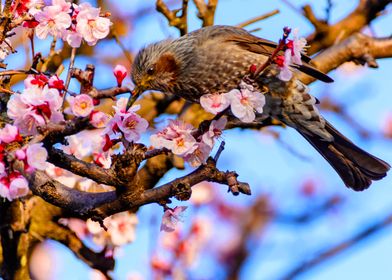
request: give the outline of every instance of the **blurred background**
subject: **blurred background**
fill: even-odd
[[[134,242],[115,251],[116,265],[113,279],[161,279],[165,277],[179,279],[310,279],[314,280],[339,279],[392,279],[392,175],[374,183],[370,189],[360,193],[345,188],[339,177],[318,153],[294,130],[277,127],[269,127],[260,131],[234,129],[223,132],[226,147],[217,166],[223,170],[235,170],[239,175],[239,179],[252,185],[252,196],[233,197],[224,186],[203,183],[196,187],[189,202],[173,203],[188,207],[175,233],[159,232],[163,209],[157,205],[144,206],[137,213],[139,221]],[[392,108],[391,85],[392,59],[378,60],[379,69],[371,69],[348,62],[330,74],[336,82],[328,85],[320,82],[311,83],[311,93],[321,100],[321,111],[330,122],[362,148],[392,164]],[[100,88],[112,87],[116,80],[110,73],[115,65],[120,63],[130,69],[130,62],[124,49],[133,54],[147,44],[169,37],[179,37],[178,30],[168,26],[166,18],[155,11],[155,0],[132,0],[128,1],[90,1],[112,15],[114,36],[99,42],[95,48],[85,47],[76,59],[75,66],[83,69],[89,62],[96,66],[95,87]],[[299,34],[306,37],[314,28],[300,12],[302,5],[310,4],[319,18],[329,17],[329,22],[334,23],[349,14],[357,5],[357,1],[326,1],[219,0],[214,24],[236,25],[249,19],[279,9],[278,14],[249,26],[248,30],[258,29],[254,34],[277,42],[284,26],[300,29]],[[36,279],[101,279],[99,274],[80,261],[65,247],[53,241],[47,241],[34,252],[33,261],[39,271]],[[363,32],[376,37],[390,36],[392,23],[391,6]],[[8,57],[9,69],[21,69],[29,58],[25,56],[27,41],[18,48],[18,55]],[[188,22],[190,32],[201,27],[195,6],[190,2]],[[163,183],[188,173],[192,169],[188,167],[184,170],[171,169],[161,181]],[[37,42],[36,49],[44,54],[49,52],[49,42]],[[166,123],[166,119],[175,117],[164,115],[155,120],[158,128]],[[181,8],[181,0],[166,0],[170,8]],[[147,134],[141,141],[149,145],[149,138]]]

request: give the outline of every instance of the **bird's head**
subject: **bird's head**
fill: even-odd
[[[135,92],[140,93],[149,90],[156,90],[164,92],[170,92],[180,71],[180,61],[176,58],[174,50],[170,40],[166,40],[158,43],[152,44],[139,51],[134,61],[132,69],[132,79],[135,85]]]

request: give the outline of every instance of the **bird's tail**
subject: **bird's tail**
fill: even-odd
[[[331,124],[326,121],[325,125],[325,129],[333,136],[334,140],[330,142],[324,140],[319,136],[315,134],[309,134],[307,129],[307,133],[298,130],[305,139],[326,159],[339,175],[342,179],[347,187],[351,188],[356,191],[362,191],[368,188],[372,182],[372,180],[379,180],[386,176],[386,174],[390,168],[390,165],[384,161],[370,154],[358,147],[347,138],[334,128]]]

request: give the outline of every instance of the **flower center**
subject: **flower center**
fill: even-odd
[[[126,123],[126,127],[130,129],[134,129],[135,128],[137,124],[136,120],[132,119],[130,121],[129,119]]]

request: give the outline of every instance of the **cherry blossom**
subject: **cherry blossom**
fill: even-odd
[[[36,13],[34,17],[39,23],[35,29],[37,37],[40,39],[45,39],[49,35],[55,36],[60,38],[66,30],[66,29],[70,27],[71,23],[71,19],[70,15],[66,12],[62,11],[63,7],[55,5],[53,6],[46,6],[43,10]]]
[[[22,139],[19,133],[19,129],[15,126],[14,125],[6,124],[4,128],[2,129],[0,129],[0,141],[8,144],[9,143],[16,141],[21,141]]]
[[[47,166],[47,160],[48,154],[45,148],[41,147],[44,145],[41,143],[37,143],[35,144],[30,144],[27,148],[26,150],[27,162],[30,167],[40,170],[45,170]]]
[[[184,157],[184,160],[188,162],[192,167],[197,167],[206,162],[210,153],[211,153],[212,147],[202,142],[198,142],[194,147],[196,147],[191,153],[187,153]]]
[[[127,70],[123,65],[117,64],[119,65],[116,65],[113,71],[113,73],[117,81],[118,88],[119,87],[121,87],[123,81],[127,75]]]
[[[103,223],[107,230],[103,229],[98,222],[92,221],[90,218],[86,223],[89,233],[93,235],[93,241],[97,244],[103,246],[111,245],[114,246],[120,246],[129,243],[133,242],[135,239],[135,232],[138,221],[137,216],[133,213],[125,212],[118,213],[104,219]]]
[[[111,22],[108,18],[100,17],[100,8],[96,8],[92,7],[89,3],[83,3],[79,5],[79,11],[76,18],[77,23],[76,27],[76,31],[81,35],[88,45],[95,45],[99,39],[103,39],[108,35],[110,30]]]
[[[115,115],[109,120],[103,133],[107,135],[112,139],[118,139],[122,134],[126,140],[130,142],[137,141],[140,139],[141,134],[147,130],[148,126],[148,122],[144,119],[139,116],[136,112],[140,109],[140,105],[135,105],[131,107],[126,111],[127,98],[120,98],[113,107],[115,110]]]
[[[292,78],[292,74],[293,74],[290,68],[291,58],[291,53],[290,51],[286,51],[284,56],[279,56],[278,63],[277,63],[280,69],[280,74],[279,72],[278,78],[283,81],[288,81]]]
[[[127,113],[123,115],[120,122],[118,122],[118,126],[119,128],[123,133],[125,139],[130,142],[137,141],[140,139],[142,133],[144,133],[147,129],[149,124],[148,123],[145,119],[142,118],[137,114],[134,112],[139,109],[140,106],[135,106],[130,108]]]
[[[70,112],[74,115],[78,117],[86,117],[90,115],[94,108],[94,104],[93,100],[89,95],[85,94],[80,94],[75,96],[75,97],[71,96],[67,99],[70,105]],[[69,110],[66,111],[69,112]]]
[[[192,188],[192,194],[190,200],[194,205],[198,206],[202,205],[207,204],[213,200],[214,195],[211,183],[207,182],[202,182],[198,184],[197,184],[193,187]]]
[[[230,106],[230,101],[227,95],[225,94],[206,94],[202,96],[201,95],[200,102],[201,106],[208,112],[215,114],[221,112]]]
[[[224,129],[227,123],[227,117],[223,116],[218,120],[213,120],[211,123],[208,131],[202,135],[202,141],[206,144],[210,146],[212,148],[214,145],[214,139],[220,136],[221,136],[222,132]]]
[[[196,140],[191,134],[194,129],[190,124],[187,124],[180,120],[171,120],[168,126],[161,131],[155,134],[150,137],[150,141],[153,146],[157,148],[166,148],[172,150],[173,153],[180,156],[184,156],[195,151],[197,148],[196,144]]]
[[[250,122],[254,121],[255,117],[255,110],[259,113],[263,113],[263,107],[265,104],[265,97],[263,93],[254,90],[250,90],[249,87],[243,86],[238,89],[234,89],[229,92],[228,93],[230,100],[230,104],[232,113],[243,122]]]
[[[94,127],[99,128],[105,128],[110,119],[110,116],[103,112],[99,111],[92,111],[90,115],[90,122]]]
[[[60,79],[59,78],[57,75],[54,75],[50,77],[48,81],[48,84],[50,88],[54,88],[60,91],[65,89],[64,85],[64,81]]]
[[[14,172],[5,177],[0,178],[0,196],[6,198],[10,201],[24,196],[27,195],[28,191],[29,191],[28,184],[27,180],[19,173],[18,172]]]
[[[173,209],[169,209],[171,208],[166,209],[163,216],[161,226],[161,231],[172,232],[175,230],[176,225],[180,220],[181,222],[181,214],[188,208],[185,206],[177,206]]]
[[[62,99],[57,89],[50,89],[46,84],[42,89],[37,86],[26,87],[21,94],[14,94],[9,101],[7,105],[7,113],[10,118],[14,120],[14,125],[20,129],[20,132],[29,135],[35,135],[37,132],[37,127],[44,125],[48,122],[58,123],[64,120],[63,114],[61,113]]]
[[[287,47],[288,49],[285,51],[288,52],[288,50],[291,54],[293,64],[294,63],[302,66],[302,62],[301,57],[307,44],[307,42],[305,38],[299,38],[298,35],[299,30],[295,28],[293,32],[294,38],[293,40],[288,40]]]

